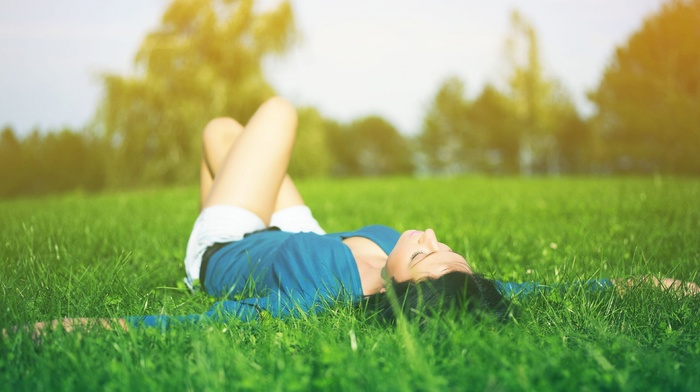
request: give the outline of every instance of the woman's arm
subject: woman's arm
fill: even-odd
[[[260,319],[261,310],[257,304],[259,298],[247,300],[252,303],[246,303],[230,300],[217,302],[206,314],[195,314],[175,316],[167,315],[130,316],[113,319],[107,318],[67,318],[35,323],[31,325],[18,326],[2,330],[2,337],[6,339],[9,333],[18,333],[22,332],[31,334],[33,339],[40,339],[42,335],[48,332],[62,329],[67,332],[80,331],[91,331],[96,329],[128,331],[133,328],[152,328],[167,329],[173,325],[189,324],[193,325],[207,321],[214,321],[225,322],[230,319],[238,319],[246,322]]]
[[[38,322],[31,325],[27,325],[20,327],[15,327],[8,329],[3,329],[2,334],[3,338],[7,338],[9,332],[18,332],[22,331],[30,333],[34,339],[41,337],[41,335],[47,332],[56,330],[60,328],[67,332],[71,332],[77,329],[86,330],[88,331],[95,328],[99,328],[108,330],[119,329],[126,331],[130,328],[127,320],[122,318],[115,319],[99,318],[64,318],[45,322]]]
[[[637,278],[619,279],[610,279],[614,284],[622,289],[628,288],[641,283],[646,284],[650,283],[654,286],[676,291],[680,294],[687,295],[696,295],[700,294],[700,286],[693,282],[687,282],[671,278],[658,278],[654,276],[647,276],[649,275]]]
[[[613,279],[594,279],[563,284],[545,284],[538,282],[524,282],[520,283],[496,281],[497,286],[503,295],[508,298],[522,297],[526,297],[536,293],[541,293],[549,291],[556,288],[563,289],[575,287],[585,287],[586,291],[593,292],[609,289],[615,287],[619,292],[623,293],[632,286],[642,284],[651,284],[655,286],[669,290],[673,290],[683,295],[696,295],[700,294],[700,288],[695,282],[687,282],[671,278],[658,278],[651,276],[642,276],[642,277],[622,279],[617,278]]]

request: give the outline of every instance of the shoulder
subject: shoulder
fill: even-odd
[[[400,234],[398,231],[390,227],[383,225],[369,225],[361,228],[356,231],[360,232],[371,233],[381,235],[386,235],[399,236]]]
[[[367,238],[380,246],[385,253],[389,254],[394,247],[400,236],[399,232],[392,228],[384,225],[369,225],[371,226],[366,226],[357,230],[354,235]]]

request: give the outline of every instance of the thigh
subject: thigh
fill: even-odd
[[[202,138],[203,146],[203,159],[210,178],[215,178],[229,151],[243,131],[244,127],[234,119],[229,117],[220,117],[212,120],[207,124],[203,132]]]
[[[200,167],[200,209],[203,209],[213,184],[215,178],[229,150],[243,130],[243,126],[234,119],[226,117],[220,117],[212,120],[207,124],[202,133],[203,151]]]
[[[216,176],[211,190],[204,205],[208,207],[216,205],[235,205],[256,213],[264,222],[268,223],[274,210],[278,193],[286,173],[293,146],[297,123],[296,112],[290,104],[281,98],[273,98],[262,105],[254,115],[227,154]]]
[[[305,204],[301,195],[297,189],[293,181],[289,175],[286,175],[281,185],[276,201],[274,210],[275,212],[294,206],[305,205]]]

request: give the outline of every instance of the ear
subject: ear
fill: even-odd
[[[379,293],[383,294],[386,293],[387,289],[386,291],[386,288],[382,287],[379,291]]]

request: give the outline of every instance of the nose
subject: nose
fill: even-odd
[[[431,250],[438,250],[439,248],[439,243],[437,240],[436,235],[433,229],[427,228],[423,234],[422,234],[420,243],[424,245],[430,249]]]

